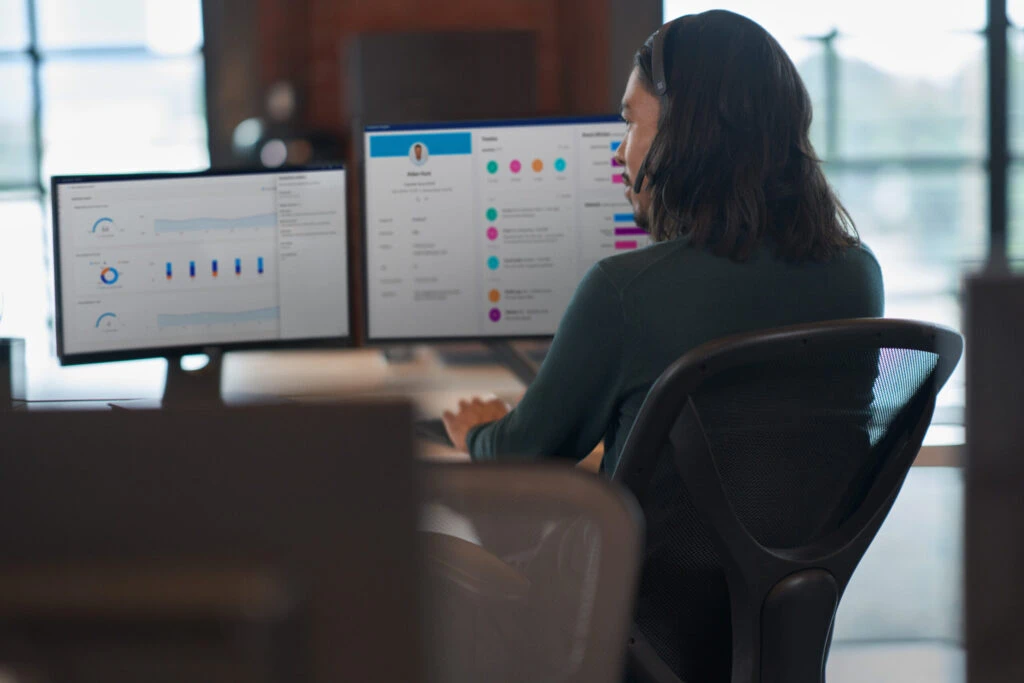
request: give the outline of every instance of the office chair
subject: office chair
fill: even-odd
[[[630,493],[592,474],[557,465],[474,464],[464,466],[442,465],[429,467],[424,496],[427,505],[422,521],[428,584],[425,595],[428,679],[442,683],[559,682],[618,683],[621,679],[641,550],[642,517]],[[484,545],[476,531],[486,529]]]
[[[639,413],[612,478],[632,491],[643,509],[647,526],[646,549],[628,658],[630,680],[663,683],[823,683],[835,614],[850,577],[889,511],[918,452],[935,407],[936,396],[956,366],[964,347],[960,335],[948,329],[911,321],[862,319],[833,321],[751,333],[711,342],[691,351],[668,368],[651,389]]]

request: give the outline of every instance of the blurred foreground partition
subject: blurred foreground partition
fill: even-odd
[[[89,683],[128,681],[421,681],[419,558],[415,550],[417,492],[410,407],[397,403],[306,407],[258,407],[217,411],[150,412],[144,411],[13,413],[0,419],[0,671],[14,681]]]
[[[980,275],[966,280],[967,430],[965,577],[966,636],[969,683],[1019,683],[1024,677],[1024,479],[1024,278],[1005,275]]]

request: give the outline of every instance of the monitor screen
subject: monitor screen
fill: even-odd
[[[437,125],[369,126],[364,130],[367,339],[372,340],[544,337],[553,335],[580,279],[593,264],[604,257],[645,246],[650,240],[635,224],[630,204],[625,200],[622,172],[613,158],[626,127],[619,117],[491,122]]]
[[[215,346],[224,348],[334,341],[343,342],[349,337],[345,172],[339,167],[271,172],[218,172],[148,176],[56,177],[53,183],[58,356],[65,363],[149,356]]]

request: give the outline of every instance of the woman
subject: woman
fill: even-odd
[[[576,290],[537,378],[513,411],[499,401],[461,401],[458,413],[445,413],[445,423],[453,443],[476,459],[555,457],[582,460],[603,437],[606,450],[602,467],[610,475],[647,391],[668,365],[696,346],[719,337],[766,328],[831,319],[882,316],[884,287],[878,262],[857,237],[851,219],[829,187],[809,139],[812,111],[809,97],[796,68],[777,41],[755,22],[730,12],[717,10],[679,18],[653,35],[637,53],[621,105],[627,131],[617,153],[638,224],[649,231],[655,243],[647,248],[603,259],[590,270]]]

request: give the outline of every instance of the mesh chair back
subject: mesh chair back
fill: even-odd
[[[887,513],[916,454],[933,411],[935,396],[958,361],[963,344],[956,332],[907,321],[861,320],[823,323],[745,335],[704,345],[670,367],[651,391],[637,419],[613,478],[632,489],[643,509],[647,524],[647,543],[636,614],[636,669],[658,681],[759,681],[781,665],[785,681],[821,680],[834,611],[851,574]],[[823,624],[801,634],[802,647],[819,660],[801,664],[791,661],[804,655],[766,650],[764,629],[766,600],[782,579],[813,568],[826,570],[817,586],[834,585],[808,604]],[[787,619],[788,607],[771,618]]]
[[[640,560],[642,517],[630,494],[607,480],[562,466],[477,464],[469,466],[440,465],[429,469],[422,525],[428,561],[426,610],[430,680],[447,683],[516,681],[609,683],[620,680]]]

